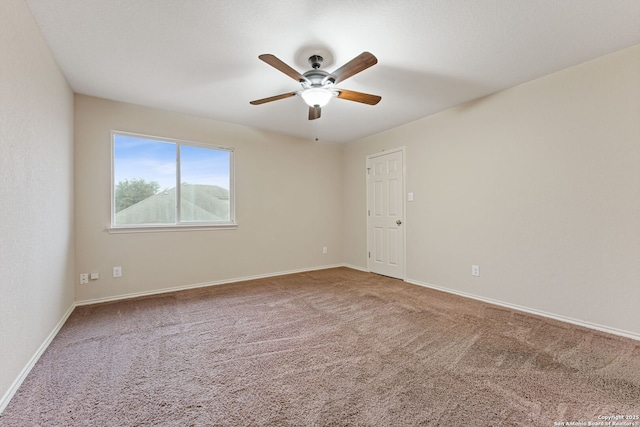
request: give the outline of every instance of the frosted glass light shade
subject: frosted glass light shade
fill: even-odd
[[[322,88],[310,88],[302,92],[301,95],[306,104],[312,107],[316,106],[324,107],[329,101],[332,98],[333,94],[330,90]]]

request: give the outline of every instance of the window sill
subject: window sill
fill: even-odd
[[[109,227],[105,230],[110,234],[142,233],[172,232],[193,231],[205,231],[228,230],[234,230],[238,228],[237,224],[206,225],[197,225],[177,225],[155,226],[143,226],[121,227]]]

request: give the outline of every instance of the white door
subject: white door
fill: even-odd
[[[372,272],[400,279],[404,279],[404,187],[404,169],[403,164],[404,150],[399,150],[370,155],[367,159],[367,204],[368,262],[369,270]]]

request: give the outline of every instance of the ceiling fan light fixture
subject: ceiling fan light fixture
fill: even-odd
[[[307,105],[311,107],[319,106],[320,107],[324,107],[334,95],[333,91],[323,88],[310,88],[305,90],[301,94],[301,96]]]
[[[313,55],[308,59],[312,69],[302,74],[297,71],[272,54],[261,54],[258,58],[294,80],[302,86],[302,90],[250,101],[250,105],[258,105],[300,95],[309,107],[309,120],[315,120],[321,118],[321,110],[334,96],[341,99],[371,105],[375,105],[381,100],[381,96],[335,88],[334,85],[345,80],[377,63],[377,58],[369,52],[364,52],[331,73],[320,68],[323,58],[319,55]]]

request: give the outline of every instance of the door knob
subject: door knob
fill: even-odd
[[[402,221],[401,220],[397,220],[396,223],[397,225],[401,225],[402,223]]]

